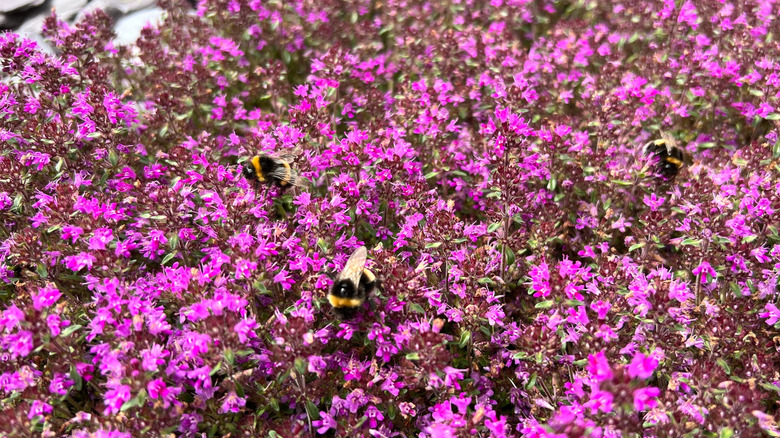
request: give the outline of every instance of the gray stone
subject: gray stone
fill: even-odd
[[[161,20],[165,12],[162,8],[155,7],[130,14],[117,20],[114,29],[117,36],[114,41],[121,44],[133,44],[140,35],[142,29],[149,23],[155,24]]]
[[[56,12],[58,17],[63,20],[69,20],[76,16],[79,11],[87,4],[87,0],[53,0],[51,6]]]
[[[39,6],[43,4],[45,0],[2,0],[0,3],[0,13],[17,12]]]
[[[29,18],[17,29],[17,33],[22,34],[41,34],[43,23],[50,13],[39,13]]]
[[[103,10],[116,20],[123,15],[142,9],[156,5],[156,0],[93,0],[84,8],[78,13],[77,21],[81,19],[85,13],[98,9],[102,9]]]
[[[0,30],[4,29],[7,30],[14,29],[22,23],[23,17],[18,14],[6,14],[0,13]]]

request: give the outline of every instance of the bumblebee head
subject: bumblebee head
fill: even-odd
[[[244,164],[242,168],[242,172],[246,179],[248,180],[252,180],[256,179],[256,173],[253,166],[250,162]]]

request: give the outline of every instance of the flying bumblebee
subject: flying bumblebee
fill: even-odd
[[[249,180],[253,180],[263,184],[274,184],[283,189],[289,188],[291,186],[304,187],[305,181],[291,166],[295,152],[281,152],[273,155],[265,154],[260,154],[252,157],[243,169],[244,176]]]
[[[662,132],[662,138],[648,142],[643,148],[645,155],[653,155],[657,158],[658,162],[656,169],[657,173],[667,179],[675,177],[684,164],[690,161],[690,157],[680,148],[676,144],[673,138]]]
[[[346,263],[343,269],[334,283],[331,290],[327,296],[327,298],[337,315],[343,318],[347,318],[355,315],[378,286],[378,281],[375,275],[365,267],[367,256],[367,251],[365,246],[361,246],[355,250]]]

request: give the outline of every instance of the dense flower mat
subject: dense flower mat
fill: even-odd
[[[780,271],[780,146],[780,29],[778,1],[407,0],[204,0],[194,15],[173,0],[164,0],[166,21],[145,29],[134,47],[114,45],[108,15],[96,11],[72,27],[50,16],[45,31],[59,52],[50,57],[13,33],[0,34],[0,435],[98,437],[165,436],[533,437],[776,436],[780,382],[778,279]],[[326,296],[351,253],[362,244],[368,248],[367,266],[382,284],[352,319],[335,316]],[[289,166],[307,182],[300,188],[262,184],[242,173],[248,159],[259,153],[290,155]],[[663,131],[691,159],[666,178],[641,148]]]

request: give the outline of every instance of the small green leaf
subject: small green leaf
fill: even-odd
[[[408,360],[419,360],[420,358],[418,353],[416,352],[412,352],[414,353],[409,353],[405,355],[405,358]]]
[[[75,366],[71,366],[69,376],[70,374],[70,378],[74,383],[73,387],[77,391],[81,391],[82,387],[82,383],[83,381]]]
[[[481,278],[476,281],[481,284],[495,284],[495,283],[492,279],[485,277]]]
[[[459,347],[462,349],[466,347],[469,343],[471,338],[471,332],[468,330],[464,330],[461,334],[459,342]]]
[[[775,120],[780,120],[780,113],[772,113],[763,118],[765,118],[766,120],[777,121]]]
[[[519,353],[515,353],[512,357],[516,360],[525,360],[529,357],[528,356],[526,352],[517,352]]]
[[[69,326],[62,330],[59,336],[62,337],[67,337],[76,331],[82,328],[82,326],[78,324],[73,325]]]
[[[228,364],[233,365],[235,364],[235,356],[232,350],[233,349],[227,348],[224,353],[225,359],[226,360]]]
[[[646,244],[647,243],[643,242],[641,243],[635,244],[630,247],[629,248],[629,252],[632,252],[637,249],[643,248]]]
[[[409,303],[409,304],[411,311],[416,313],[423,314],[425,313],[424,309],[419,304],[415,303]]]
[[[501,223],[499,222],[498,222],[490,224],[487,228],[487,232],[490,233],[492,233],[498,229],[501,225]]]
[[[538,309],[546,309],[551,307],[554,305],[554,301],[552,300],[547,300],[536,304],[534,307]]]
[[[306,408],[307,412],[311,418],[311,419],[315,421],[320,419],[319,410],[317,406],[311,401],[307,399],[306,404]]]
[[[178,253],[178,251],[174,251],[174,252],[166,254],[163,258],[161,262],[161,265],[165,265],[170,261],[175,258]]]
[[[298,373],[298,374],[302,375],[306,372],[308,367],[308,363],[307,360],[301,357],[297,357],[294,361],[294,365],[295,369]]]
[[[525,389],[530,391],[530,390],[534,388],[537,380],[537,376],[538,376],[537,372],[534,372],[525,386]]]
[[[442,242],[431,242],[433,243],[426,244],[425,249],[432,249],[437,248],[442,245]]]
[[[720,358],[716,360],[716,362],[724,371],[727,375],[730,375],[731,374],[731,370],[728,364],[721,358]]]

